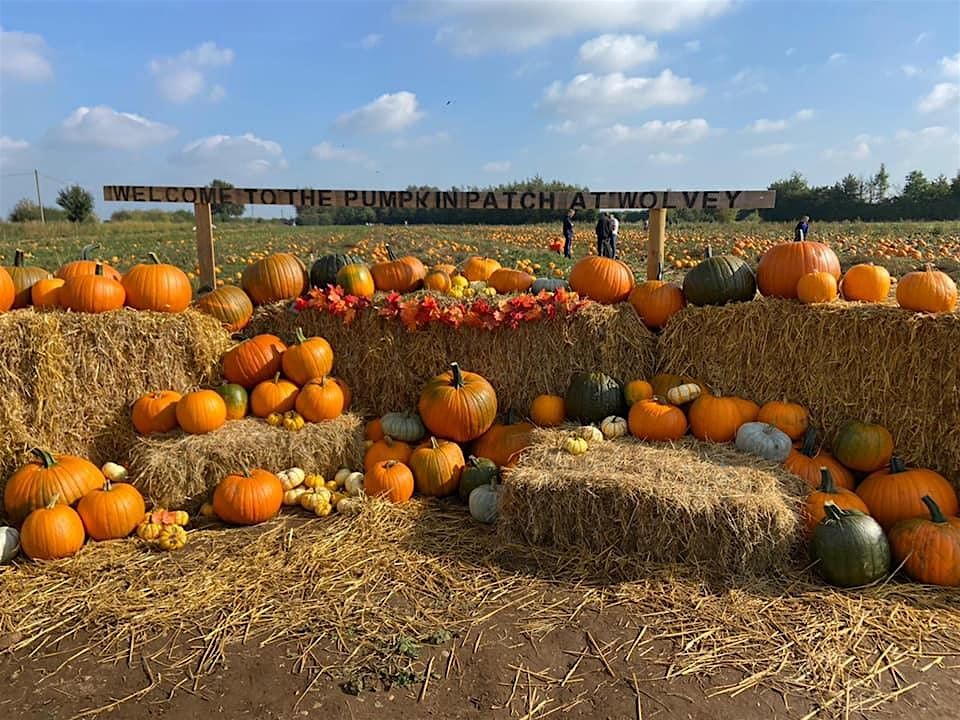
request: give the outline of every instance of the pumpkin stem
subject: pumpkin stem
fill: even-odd
[[[93,243],[85,246],[81,249],[81,260],[89,260],[91,251],[100,247],[98,243]]]
[[[713,257],[713,254],[712,247],[708,245],[705,250],[704,253],[704,259],[708,259]]]
[[[33,448],[30,452],[38,458],[39,458],[45,470],[48,469],[57,464],[55,459],[52,454],[45,450],[40,448]]]
[[[109,493],[112,489],[112,483],[109,478],[105,477],[103,486],[102,490]]]
[[[19,268],[24,266],[24,251],[19,248],[15,250],[14,266]]]
[[[477,456],[470,454],[467,459],[468,463],[475,467],[478,465],[479,460]]]
[[[104,271],[102,263],[97,262],[95,266],[95,275],[98,276],[104,276]]]
[[[437,441],[435,437],[431,436],[431,445],[433,450],[437,450],[439,446]]]
[[[197,292],[198,296],[212,292],[213,288],[209,285],[204,285],[199,287]]]
[[[296,332],[296,343],[300,344],[304,343],[307,339],[301,327],[297,327]]]
[[[946,524],[947,520],[938,505],[930,495],[923,495],[922,500],[930,511],[932,522],[940,524]]]
[[[383,440],[384,444],[388,447],[392,447],[393,446],[395,441],[392,437],[388,435],[384,435]]]
[[[273,384],[278,384],[280,380],[281,373],[279,370],[275,375],[273,379]]]
[[[806,431],[801,449],[801,453],[810,458],[814,457],[816,453],[816,432],[813,426],[809,426]]]
[[[839,520],[843,518],[843,513],[837,505],[831,501],[827,501],[824,505],[824,509],[826,516],[832,520]]]
[[[897,474],[905,472],[907,470],[906,466],[904,462],[901,458],[897,456],[892,456],[890,463],[890,474]]]
[[[390,261],[394,261],[398,260],[390,245],[386,243],[385,247],[387,251],[388,257]]]
[[[59,503],[60,499],[60,493],[57,492],[53,494],[47,502],[45,506],[46,509],[52,509]]]
[[[821,466],[820,468],[821,482],[817,491],[828,494],[837,494],[837,489],[832,475],[830,471],[827,467]]]
[[[160,264],[160,261],[158,257],[155,252],[151,251],[152,252],[148,252],[148,257],[152,262],[154,264]]]
[[[390,469],[399,463],[398,462],[398,461],[391,459],[390,460],[384,461],[383,468],[386,469]]]
[[[462,388],[464,384],[461,371],[457,362],[452,362],[450,365],[452,373],[452,386],[456,388]]]

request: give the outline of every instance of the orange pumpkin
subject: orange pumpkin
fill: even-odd
[[[687,418],[682,410],[658,398],[637,400],[630,408],[627,420],[629,430],[632,435],[642,440],[655,441],[677,440],[686,434],[688,427]]]
[[[138,433],[145,435],[170,432],[177,427],[176,405],[181,398],[181,394],[170,390],[165,390],[148,393],[140,397],[134,404],[132,408],[132,422]]]
[[[309,286],[308,273],[302,261],[291,253],[275,253],[247,266],[242,273],[241,286],[247,293],[255,305],[293,299],[304,293]]]
[[[87,535],[95,540],[121,539],[131,534],[145,516],[145,505],[143,497],[133,485],[126,483],[112,483],[106,479],[102,488],[93,490],[81,498],[77,506],[77,511],[82,521]]]
[[[924,270],[911,272],[901,278],[897,285],[896,298],[900,307],[915,311],[932,313],[951,312],[957,307],[958,294],[956,285],[949,275],[933,268],[932,264],[927,264]]]
[[[451,370],[436,376],[429,381],[421,392],[418,404],[419,413],[427,430],[434,435],[460,442],[467,442],[478,438],[492,426],[497,412],[497,399],[495,391],[488,381],[478,374],[461,370],[457,363],[451,363]]]
[[[755,402],[741,397],[734,396],[730,398],[737,404],[740,409],[742,420],[744,423],[757,421],[759,417],[760,407]]]
[[[531,288],[535,278],[527,273],[519,270],[500,268],[491,273],[487,280],[487,284],[495,289],[497,293],[504,294],[525,292]]]
[[[247,340],[232,348],[223,357],[223,375],[229,382],[238,384],[250,390],[257,384],[272,377],[281,369],[282,355],[286,350],[286,346],[278,337],[268,334],[261,334]]]
[[[457,270],[456,266],[451,264],[445,263],[440,263],[435,265],[430,269],[433,271],[439,271],[445,273],[450,278],[457,274]]]
[[[224,522],[240,525],[253,525],[270,519],[276,515],[280,509],[284,493],[281,481],[274,473],[261,469],[257,469],[245,474],[231,474],[219,482],[214,491],[212,502],[214,513]]]
[[[443,497],[457,492],[461,475],[465,465],[465,459],[459,446],[455,443],[430,437],[430,445],[414,450],[410,457],[409,466],[414,478],[415,488],[418,493],[430,497]]]
[[[298,413],[306,420],[310,422],[333,419],[341,415],[345,406],[345,400],[343,391],[333,378],[317,378],[309,381],[302,387],[296,397],[295,406]]]
[[[893,440],[888,430],[881,425],[858,422],[848,422],[839,429],[833,444],[834,456],[848,468],[865,472],[870,472],[880,469],[889,463],[893,452]]]
[[[366,423],[365,428],[365,439],[374,442],[384,439],[384,434],[380,418],[377,418]]]
[[[636,379],[628,382],[624,387],[624,396],[628,408],[637,402],[654,397],[654,389],[651,383],[641,379]]]
[[[785,433],[793,440],[797,440],[804,436],[807,430],[809,422],[809,416],[807,410],[800,404],[784,401],[772,401],[765,404],[761,407],[757,416],[758,421],[772,425]]]
[[[389,460],[394,460],[407,464],[413,451],[412,447],[407,443],[386,436],[377,441],[367,449],[364,459],[364,470],[369,471],[372,467],[378,463]]]
[[[680,286],[676,284],[662,281],[662,266],[658,271],[656,280],[648,280],[635,287],[627,299],[634,308],[641,320],[648,328],[657,329],[664,327],[670,318],[685,307],[686,301]]]
[[[536,397],[531,405],[530,412],[530,417],[537,426],[544,427],[555,427],[563,424],[566,418],[565,401],[563,397],[555,395],[548,395],[544,394]]]
[[[9,311],[12,307],[16,293],[15,287],[9,274],[4,268],[0,267],[0,312]]]
[[[250,395],[250,405],[252,414],[257,417],[264,418],[273,413],[283,413],[294,409],[299,391],[298,386],[287,380],[281,378],[278,372],[273,379],[264,381],[258,384]]]
[[[796,298],[799,279],[808,273],[820,271],[831,273],[835,280],[840,279],[841,271],[839,260],[833,250],[824,244],[812,241],[779,243],[763,254],[757,267],[757,280],[760,292],[764,295],[788,298]]]
[[[334,359],[333,351],[328,341],[318,336],[306,338],[302,329],[298,327],[296,331],[296,343],[289,346],[282,356],[281,363],[284,375],[297,384],[302,385],[312,379],[327,376],[332,370]]]
[[[887,299],[891,285],[891,276],[885,267],[872,264],[858,264],[849,268],[842,278],[839,289],[844,299],[849,301],[882,302]]]
[[[580,295],[604,304],[612,304],[626,300],[635,286],[635,279],[629,267],[622,261],[600,256],[586,256],[576,263],[571,270],[569,280],[571,288]]]
[[[818,451],[816,445],[816,433],[811,426],[806,432],[803,443],[799,447],[792,450],[790,454],[784,462],[785,469],[805,481],[811,489],[816,489],[821,481],[820,468],[825,467],[830,471],[832,479],[837,486],[849,490],[853,490],[856,484],[852,473],[831,455],[822,449]]]
[[[35,448],[31,451],[35,458],[18,469],[7,481],[4,491],[4,511],[12,523],[19,524],[31,512],[45,506],[55,497],[61,502],[69,506],[91,491],[102,486],[105,480],[103,473],[91,461],[71,455],[54,455],[44,450]]]
[[[174,313],[181,312],[189,306],[192,298],[192,287],[186,274],[179,268],[173,265],[161,263],[155,253],[149,252],[150,263],[137,264],[129,270],[123,278],[122,282],[126,295],[126,304],[135,309]]]
[[[366,495],[373,497],[381,497],[394,503],[403,503],[411,498],[414,490],[414,477],[409,467],[403,463],[396,460],[386,460],[377,463],[366,470],[364,478],[364,491]]]
[[[823,271],[817,271],[804,274],[798,281],[796,292],[797,297],[803,304],[829,303],[838,298],[837,280],[833,274]]]
[[[42,307],[51,308],[60,306],[60,291],[66,281],[60,278],[47,278],[36,281],[31,288],[31,302],[36,307]]]
[[[181,429],[188,433],[195,434],[201,434],[214,431],[219,428],[225,423],[227,413],[225,401],[216,391],[206,389],[186,393],[176,404],[176,417]]]
[[[423,281],[423,285],[425,289],[443,293],[447,292],[451,287],[451,279],[449,274],[442,270],[434,268],[427,272]]]
[[[352,391],[345,381],[340,378],[333,377],[329,378],[340,388],[343,395],[343,411],[346,412],[351,407],[352,399]]]
[[[467,280],[471,282],[481,281],[486,282],[491,275],[497,270],[501,268],[500,263],[495,259],[477,256],[474,256],[467,259],[464,264],[462,273]]]
[[[247,293],[239,287],[229,285],[226,285],[201,295],[195,303],[197,310],[212,316],[221,322],[226,330],[233,332],[240,331],[249,324],[253,311],[253,305]]]
[[[737,430],[744,422],[744,411],[742,406],[733,398],[705,392],[694,401],[689,410],[689,420],[692,434],[699,439],[714,442],[730,442],[735,438]]]
[[[914,518],[901,521],[894,525],[888,534],[894,563],[902,563],[906,574],[917,582],[952,587],[960,587],[960,518],[944,514],[934,500],[928,495],[922,498],[930,513],[929,517]]]
[[[836,485],[831,472],[827,467],[821,467],[819,471],[821,480],[817,489],[810,493],[805,501],[804,512],[807,536],[811,535],[815,527],[827,515],[824,508],[825,502],[831,502],[841,509],[854,510],[869,514],[869,510],[858,495],[850,490]]]
[[[15,295],[12,307],[14,309],[30,306],[31,301],[31,291],[34,284],[41,280],[50,278],[51,274],[43,268],[28,266],[24,265],[24,250],[16,249],[14,259],[14,264],[5,268],[14,285]]]
[[[888,468],[874,472],[861,482],[855,491],[869,508],[870,513],[886,531],[899,521],[928,515],[928,508],[922,499],[929,495],[946,515],[956,515],[960,509],[957,493],[944,477],[932,470],[921,468],[908,469],[899,457],[893,457]]]
[[[376,288],[374,281],[369,269],[365,265],[359,264],[351,264],[345,266],[338,271],[336,277],[337,285],[343,288],[344,292],[348,295],[354,295],[360,297],[373,297]]]
[[[495,424],[473,443],[472,454],[478,457],[485,457],[501,467],[512,467],[518,459],[520,453],[530,445],[533,425],[526,422],[509,422],[513,419],[508,417],[508,422],[504,424],[499,423]]]
[[[83,522],[75,510],[68,505],[59,503],[59,499],[55,494],[46,505],[31,512],[26,518],[20,531],[21,547],[26,555],[35,560],[52,560],[72,556],[82,548],[85,538]]]
[[[117,281],[105,276],[103,266],[97,263],[94,275],[76,276],[68,278],[60,290],[60,304],[66,309],[82,312],[96,313],[119,309],[124,305],[126,294],[122,284]]]
[[[390,246],[386,245],[389,261],[376,263],[371,267],[370,272],[373,278],[375,289],[383,291],[394,291],[402,293],[411,292],[420,286],[426,273],[425,267],[419,259],[412,256],[407,256],[400,258],[396,256]]]
[[[81,258],[67,263],[57,270],[55,277],[67,280],[72,278],[93,275],[96,273],[96,265],[100,263],[103,267],[103,275],[119,282],[123,279],[121,273],[114,268],[107,264],[90,258],[91,251],[99,247],[96,243],[82,247],[81,254]]]

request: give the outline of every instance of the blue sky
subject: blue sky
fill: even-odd
[[[884,162],[897,184],[910,169],[951,176],[960,168],[960,4],[953,2],[754,2],[733,0],[511,1],[331,2],[4,2],[0,14],[0,211],[34,192],[31,169],[41,170],[44,202],[52,204],[61,181],[76,181],[95,191],[102,217],[121,205],[99,201],[102,184],[199,185],[219,176],[242,186],[400,189],[409,184],[486,184],[540,175],[604,190],[759,188],[798,169],[813,183],[831,183],[847,172],[868,175]]]

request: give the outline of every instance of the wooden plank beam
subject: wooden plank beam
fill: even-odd
[[[649,214],[648,231],[647,266],[646,276],[648,280],[656,280],[660,270],[663,266],[665,246],[667,209],[652,209]]]
[[[211,208],[211,204],[197,203],[194,206],[195,214],[196,238],[200,283],[200,287],[208,286],[212,289],[216,289],[216,270]]]

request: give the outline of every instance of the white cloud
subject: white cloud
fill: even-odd
[[[335,125],[340,128],[362,133],[393,132],[401,130],[417,122],[425,114],[420,110],[416,95],[408,91],[402,91],[390,94],[383,94],[366,105],[338,116]]]
[[[955,153],[956,148],[960,143],[960,132],[955,131],[951,134],[950,130],[943,126],[929,126],[916,131],[901,129],[895,135],[895,139],[901,143],[910,144],[912,149],[919,147],[927,148],[941,146],[951,146]]]
[[[794,116],[796,120],[801,121],[805,121],[811,119],[815,113],[813,109],[808,108],[804,108],[797,111]]]
[[[913,77],[921,73],[920,69],[913,65],[907,64],[901,65],[901,70],[906,77]]]
[[[946,76],[960,76],[960,52],[951,57],[947,56],[943,57],[939,62],[942,72]]]
[[[946,82],[936,84],[928,95],[921,99],[918,104],[918,110],[923,113],[930,113],[945,109],[960,102],[960,83],[952,83]]]
[[[838,52],[833,52],[828,58],[827,62],[831,64],[837,64],[841,63],[845,61],[847,57],[846,53]]]
[[[837,149],[829,148],[820,153],[824,159],[862,160],[872,157],[872,145],[884,143],[884,138],[867,134],[859,134],[854,139],[851,146],[846,149]]]
[[[598,121],[637,112],[651,107],[687,104],[703,95],[703,88],[694,85],[690,78],[677,77],[668,68],[655,77],[628,77],[619,72],[601,76],[588,73],[578,75],[565,84],[557,80],[545,89],[539,106],[557,114],[589,118]]]
[[[512,72],[513,77],[520,78],[532,75],[549,66],[550,62],[540,59],[542,60],[533,60],[523,63]]]
[[[648,160],[656,164],[669,166],[682,164],[687,160],[686,156],[680,153],[674,154],[663,152],[658,152],[648,156]]]
[[[340,161],[372,169],[375,165],[372,160],[360,151],[343,147],[344,146],[335,147],[330,142],[324,141],[312,147],[310,153],[313,158],[322,161]]]
[[[658,49],[657,43],[646,38],[642,35],[626,35],[604,34],[582,43],[578,55],[581,63],[605,72],[611,72],[625,70],[653,61],[657,57]]]
[[[226,96],[226,92],[225,88],[221,85],[217,84],[211,90],[209,94],[208,98],[210,102],[219,102]]]
[[[768,91],[768,87],[759,73],[751,68],[744,68],[739,71],[731,78],[730,83],[733,87],[733,91],[726,94],[730,97],[755,93],[764,93]]]
[[[216,135],[198,139],[191,142],[170,158],[173,163],[186,166],[201,166],[226,170],[239,169],[251,173],[257,173],[274,168],[282,168],[286,166],[282,148],[279,143],[257,137],[251,133],[240,135]]]
[[[791,47],[792,48],[787,48],[785,51],[785,55],[789,57],[790,56],[792,56],[795,52],[795,48]]]
[[[618,124],[599,130],[596,134],[597,140],[604,144],[613,145],[628,143],[664,143],[687,144],[694,143],[704,139],[710,134],[710,126],[704,118],[695,118],[690,120],[677,120],[664,122],[659,120],[650,121],[638,126],[631,126]]]
[[[760,118],[749,125],[747,129],[751,132],[760,134],[785,130],[788,124],[786,120],[771,120],[764,118]]]
[[[746,152],[747,155],[753,157],[778,157],[786,154],[792,151],[795,146],[789,143],[779,143],[755,147]]]
[[[378,33],[371,33],[366,35],[359,41],[358,46],[361,49],[371,49],[380,45],[383,39],[383,35]]]
[[[4,30],[0,27],[0,76],[23,81],[32,82],[48,80],[53,76],[52,66],[47,57],[49,50],[42,36],[36,34]]]
[[[491,161],[484,164],[481,169],[485,172],[492,173],[503,173],[508,172],[511,168],[511,161]]]
[[[177,129],[162,123],[153,121],[132,113],[120,112],[106,106],[85,107],[81,106],[72,112],[53,132],[54,137],[63,142],[74,144],[126,150],[135,150],[168,141],[177,135]]]
[[[19,139],[15,139],[8,136],[0,136],[0,165],[6,164],[12,161],[21,153],[29,148],[29,142]]]
[[[206,72],[212,68],[229,66],[235,59],[235,52],[228,48],[219,48],[214,42],[205,42],[192,49],[185,51],[174,57],[158,58],[151,60],[148,67],[152,75],[156,78],[157,86],[162,96],[170,102],[184,103],[200,95],[206,87]],[[211,100],[217,100],[223,97],[225,90],[220,86],[215,86],[210,95]]]
[[[399,138],[391,142],[391,147],[398,150],[419,149],[441,145],[448,143],[451,139],[450,134],[446,131],[439,131],[434,133],[419,136],[411,138]]]
[[[572,134],[578,131],[579,125],[575,122],[569,119],[561,122],[548,124],[546,129],[551,132],[554,132],[560,134]]]
[[[488,0],[484,2],[450,2],[446,0],[420,0],[409,5],[405,14],[412,19],[439,25],[435,40],[459,53],[470,55],[499,50],[518,52],[545,44],[552,40],[582,33],[625,31],[667,32],[679,29],[685,30],[698,22],[724,14],[736,4],[731,0],[628,0],[598,3],[562,2],[545,6],[542,0]]]
[[[699,40],[691,40],[684,43],[684,48],[690,52],[697,52],[701,49],[701,44]]]

